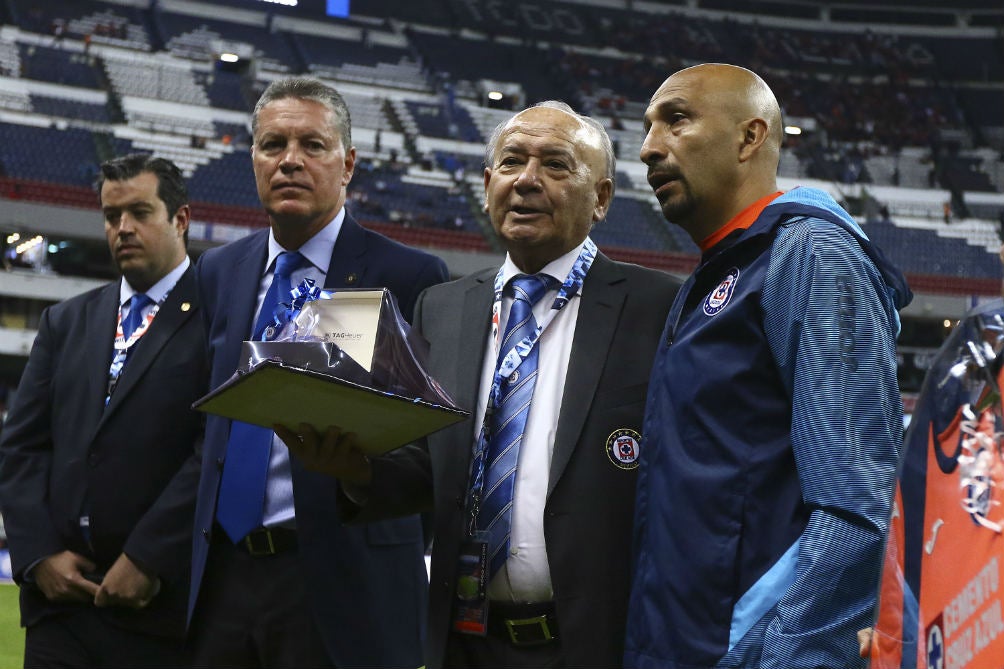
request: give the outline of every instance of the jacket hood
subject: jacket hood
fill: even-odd
[[[859,225],[827,192],[809,187],[796,187],[778,197],[766,207],[752,227],[748,230],[749,235],[762,234],[772,230],[779,224],[796,217],[811,217],[826,220],[841,226],[856,238],[863,249],[879,270],[887,286],[889,294],[897,310],[904,308],[913,300],[913,294],[904,275],[885,255],[880,248],[874,245]]]

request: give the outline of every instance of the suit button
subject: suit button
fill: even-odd
[[[92,453],[88,455],[88,464],[92,466],[96,466],[98,463],[98,457],[97,455]]]
[[[464,500],[464,499],[463,495],[457,495],[456,498],[456,504],[458,508],[463,508]]]
[[[224,463],[225,459],[222,457],[218,457],[215,461],[216,466],[219,471],[223,471]]]
[[[211,533],[209,529],[205,528],[202,530],[202,534],[204,538],[207,543],[210,541],[211,537]]]

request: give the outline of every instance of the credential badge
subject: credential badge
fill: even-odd
[[[639,465],[641,435],[637,431],[627,428],[621,428],[611,433],[606,442],[606,450],[608,457],[614,465],[621,469],[628,470],[636,469]]]
[[[706,298],[703,305],[703,311],[708,316],[714,316],[727,306],[734,292],[739,275],[739,268],[733,267],[728,272],[726,276],[722,281]]]

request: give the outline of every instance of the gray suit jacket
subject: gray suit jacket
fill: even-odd
[[[606,449],[613,433],[626,428],[640,433],[651,363],[679,282],[667,274],[612,261],[599,253],[584,283],[552,458],[544,523],[547,549],[565,660],[568,666],[611,668],[621,664],[628,592],[636,470],[617,467]],[[435,523],[426,660],[429,669],[441,667],[452,619],[457,563],[464,521],[464,504],[476,421],[472,418],[429,436],[425,442],[398,450],[374,462],[374,481],[365,507],[350,507],[348,517],[359,520],[434,509]],[[463,408],[475,409],[493,297],[494,269],[428,289],[419,299],[414,321],[430,344],[429,370]]]

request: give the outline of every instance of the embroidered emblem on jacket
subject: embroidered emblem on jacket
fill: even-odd
[[[728,272],[726,276],[718,286],[706,298],[703,305],[703,312],[708,316],[714,316],[727,306],[734,292],[739,275],[739,268],[733,267]]]

